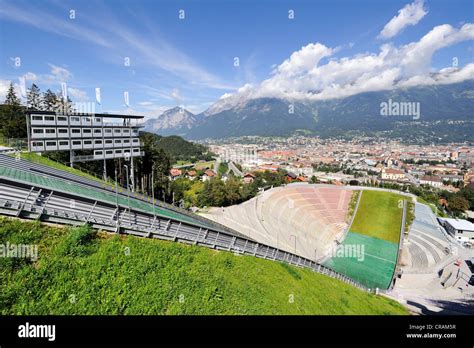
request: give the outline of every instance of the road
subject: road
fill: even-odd
[[[235,165],[231,160],[228,165],[230,170],[232,170],[236,176],[242,177],[243,175],[243,174]]]

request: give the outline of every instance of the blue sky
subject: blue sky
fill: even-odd
[[[221,97],[242,94],[242,86],[247,86],[253,96],[278,96],[282,93],[289,97],[302,98],[314,90],[326,92],[314,98],[337,97],[375,88],[388,88],[402,79],[409,85],[426,82],[425,74],[451,67],[456,56],[459,70],[473,63],[472,28],[465,25],[473,22],[473,2],[469,0],[431,1],[414,1],[410,19],[398,12],[413,2],[368,0],[352,1],[252,1],[248,0],[140,1],[109,0],[105,1],[10,1],[0,0],[0,98],[10,80],[17,83],[20,76],[25,76],[28,85],[34,82],[43,90],[49,88],[59,92],[61,82],[66,82],[73,101],[95,101],[95,87],[101,87],[103,111],[125,111],[122,92],[130,91],[130,112],[154,116],[173,106],[182,105],[194,112],[201,112]],[[372,63],[377,74],[392,81],[364,80],[368,73],[357,66]],[[414,48],[408,45],[418,42],[436,27],[448,24],[440,29]],[[415,62],[421,62],[428,53],[430,61],[406,64],[404,56],[417,55]],[[441,41],[435,36],[440,34],[447,43],[435,48],[425,48]],[[461,79],[472,78],[472,70],[464,69]],[[389,53],[380,59],[383,44]],[[15,66],[14,57],[21,57],[21,66]],[[347,86],[353,85],[358,80],[360,87],[349,90]],[[288,10],[294,10],[294,19],[288,19]],[[353,80],[345,80],[337,76],[339,72]],[[185,19],[179,19],[179,10],[184,10]],[[70,18],[70,10],[75,10],[75,19]],[[235,57],[239,58],[239,67],[234,66]],[[383,30],[397,15],[390,28]],[[123,64],[130,58],[130,67]],[[304,81],[297,85],[293,79]],[[313,65],[321,68],[314,71]],[[369,62],[360,60],[364,56]]]

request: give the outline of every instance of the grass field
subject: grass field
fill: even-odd
[[[101,233],[97,234],[86,227],[65,229],[5,218],[0,218],[0,244],[38,244],[39,259],[34,263],[25,259],[0,258],[0,314],[212,314],[407,314],[406,310],[399,304],[386,298],[361,291],[337,280],[296,267],[261,259],[170,242]]]
[[[407,199],[404,196],[388,192],[372,190],[364,190],[359,205],[356,215],[350,230],[354,232],[369,236],[378,238],[395,243],[399,242],[402,212],[402,208],[398,206],[400,200]]]
[[[209,161],[207,162],[196,162],[194,168],[197,170],[203,170],[207,168],[213,168],[214,164],[215,161]]]
[[[175,162],[173,166],[178,166],[192,164],[190,161],[187,161],[179,160]]]

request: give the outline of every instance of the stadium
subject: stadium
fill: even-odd
[[[403,233],[405,225],[406,200],[413,198],[388,192],[371,190],[362,190],[347,186],[296,184],[269,190],[253,199],[236,206],[221,209],[213,208],[203,216],[239,231],[255,239],[317,261],[332,269],[342,273],[359,282],[368,288],[388,289],[392,283],[397,263],[400,238]],[[364,248],[363,256],[352,255],[348,257],[341,256],[336,250],[350,250],[356,247]]]

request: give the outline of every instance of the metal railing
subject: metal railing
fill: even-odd
[[[101,182],[92,180],[73,173],[64,171],[37,163],[23,160],[17,160],[9,156],[0,154],[0,165],[4,165],[10,167],[26,171],[34,171],[39,173],[42,175],[46,175],[74,182],[93,187],[98,190],[102,190],[107,192],[115,194],[115,182],[110,181],[106,184],[103,180],[94,173],[86,171],[89,174],[94,176],[103,182]],[[229,228],[184,209],[159,200],[155,200],[155,206],[176,212],[183,215],[188,216],[205,224],[213,226],[217,229],[226,231],[233,234],[237,233]],[[152,198],[145,194],[141,193],[133,193],[131,197],[146,203],[151,204]],[[127,196],[125,187],[117,186],[117,193],[121,196]]]

